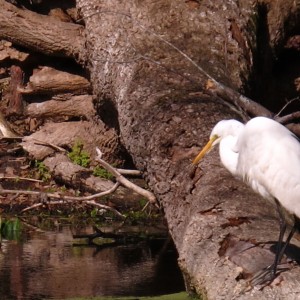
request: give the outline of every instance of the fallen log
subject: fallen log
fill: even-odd
[[[215,1],[213,6],[210,1],[200,1],[191,6],[190,2],[162,1],[128,1],[121,4],[116,1],[101,1],[96,8],[89,7],[86,0],[77,0],[86,25],[87,40],[93,41],[87,51],[93,53],[90,67],[91,79],[100,107],[116,107],[121,136],[126,148],[132,156],[137,167],[144,172],[149,185],[163,206],[171,235],[179,252],[179,262],[184,275],[188,290],[195,292],[206,299],[281,299],[288,295],[295,300],[299,292],[300,267],[296,267],[280,275],[278,282],[261,290],[247,286],[249,276],[268,264],[268,260],[275,258],[271,246],[278,236],[277,218],[273,204],[259,198],[248,187],[234,179],[220,164],[215,151],[196,170],[190,165],[197,149],[201,148],[215,123],[221,119],[234,118],[238,119],[249,118],[242,110],[238,102],[227,102],[230,89],[234,91],[232,100],[243,100],[253,114],[272,115],[268,111],[258,106],[251,106],[251,102],[237,93],[248,83],[256,56],[257,41],[255,34],[262,24],[269,24],[270,39],[259,45],[265,50],[264,45],[278,45],[284,38],[282,27],[292,11],[296,15],[296,10],[292,8],[292,1],[283,1],[272,6],[271,14],[266,14],[267,4],[263,1],[259,3]],[[205,89],[208,80],[212,78],[220,84],[216,88],[226,88],[213,94]],[[101,21],[105,21],[105,26],[96,26]],[[265,56],[261,59],[271,59]]]
[[[18,90],[24,94],[55,94],[72,92],[74,94],[84,94],[90,90],[90,82],[85,78],[81,76],[72,74],[54,69],[49,67],[43,67],[38,70],[36,70],[30,78],[28,83],[23,89],[21,88]]]
[[[48,118],[53,118],[76,117],[82,117],[88,119],[96,115],[96,112],[93,103],[93,97],[90,95],[79,95],[75,96],[65,96],[68,100],[63,101],[61,100],[50,100],[39,103],[31,103],[27,106],[25,111],[25,115],[34,118],[38,118],[44,120]],[[57,97],[54,98],[57,99]]]
[[[31,50],[41,52],[47,55],[59,57],[67,57],[80,60],[80,56],[83,56],[84,42],[82,35],[83,26],[59,21],[54,17],[38,14],[29,10],[20,9],[4,0],[0,0],[0,25],[0,38],[6,39],[14,42],[14,44],[25,47]]]

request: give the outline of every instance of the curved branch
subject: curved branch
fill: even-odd
[[[109,164],[103,160],[101,159],[102,153],[99,148],[96,148],[97,153],[98,155],[95,160],[99,162],[105,169],[115,176],[117,181],[126,187],[145,197],[152,203],[157,203],[157,201],[155,195],[151,192],[144,189],[136,185],[128,180],[119,172]]]

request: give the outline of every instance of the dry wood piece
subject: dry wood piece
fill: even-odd
[[[98,155],[97,155],[96,159],[104,168],[115,176],[117,181],[126,187],[145,197],[149,200],[150,203],[154,204],[158,204],[155,195],[151,192],[140,187],[134,184],[121,175],[121,173],[117,171],[118,170],[114,168],[102,159],[102,153],[98,147],[96,150]]]
[[[88,119],[96,114],[96,112],[93,103],[93,99],[91,95],[79,95],[71,97],[69,100],[63,101],[51,100],[40,103],[32,103],[27,106],[25,114],[33,118],[37,117],[37,118],[60,117],[68,116],[69,117],[84,117]]]
[[[20,138],[20,135],[19,135],[15,132],[14,131],[10,126],[6,120],[1,112],[0,113],[0,130],[4,138]]]
[[[59,153],[54,156],[47,158],[44,162],[46,167],[48,167],[51,173],[53,173],[55,177],[59,177],[62,182],[68,183],[68,185],[76,186],[80,186],[86,190],[103,191],[113,188],[114,183],[108,180],[97,177],[91,175],[92,171],[90,170],[75,164],[71,162],[69,158],[63,154]],[[93,179],[88,180],[90,176]]]
[[[80,25],[58,21],[57,19],[49,16],[43,15],[24,9],[20,9],[9,3],[4,0],[0,0],[0,38],[4,38],[17,44],[48,55],[60,57],[69,57],[78,59],[83,51],[84,47],[84,40],[81,35],[83,27]]]
[[[105,159],[110,162],[114,162],[121,163],[120,152],[118,141],[118,137],[114,129],[107,129],[104,124],[99,120],[87,121],[52,123],[47,123],[39,129],[40,130],[24,138],[22,142],[22,147],[31,155],[36,159],[41,160],[50,155],[54,154],[57,150],[47,144],[52,144],[61,147],[67,147],[71,149],[77,141],[84,142],[84,150],[90,153],[91,157],[96,156],[95,147],[98,146],[102,148],[105,153]],[[46,142],[45,145],[41,145],[41,142]]]
[[[40,69],[35,71],[31,77],[30,76],[29,82],[25,88],[19,91],[25,94],[46,94],[65,93],[70,92],[80,94],[84,93],[89,91],[90,87],[89,81],[85,78],[81,76],[68,73],[67,72],[59,71],[49,67],[43,67]]]
[[[22,95],[19,90],[19,89],[23,87],[24,79],[24,74],[21,68],[18,66],[13,65],[10,69],[11,78],[9,88],[9,93],[8,98],[9,102],[7,112],[7,114],[14,114],[21,115],[23,112],[23,99]]]
[[[49,11],[48,15],[53,17],[63,22],[72,22],[72,18],[60,8],[54,8]]]
[[[0,41],[0,62],[2,62],[6,60],[17,60],[21,62],[25,61],[28,58],[29,54],[27,53],[22,52],[11,47],[13,43],[6,41],[2,40],[4,41]]]

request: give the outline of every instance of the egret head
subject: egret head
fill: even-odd
[[[205,155],[207,153],[215,146],[225,137],[229,136],[233,136],[237,137],[240,133],[244,126],[241,122],[232,119],[230,120],[223,120],[217,123],[214,127],[210,135],[210,138],[208,142],[193,161],[193,164],[197,164]]]

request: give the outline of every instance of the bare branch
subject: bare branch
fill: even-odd
[[[78,201],[85,202],[92,205],[108,210],[115,212],[116,214],[120,216],[124,216],[111,207],[96,203],[93,199],[105,196],[105,195],[113,193],[119,186],[121,184],[118,182],[116,183],[115,183],[113,187],[103,192],[87,196],[82,197],[68,196],[63,196],[58,193],[47,193],[38,191],[18,190],[0,189],[0,194],[14,194],[18,195],[22,194],[27,195],[32,195],[37,196],[41,198],[54,199],[58,199],[60,200],[52,201],[47,201],[47,204],[51,205],[54,204],[62,204],[66,202],[73,201]],[[45,204],[44,202],[39,202],[41,203],[36,203],[31,206],[24,209],[20,212],[22,213],[29,210],[33,209]]]
[[[91,201],[85,201],[84,203],[86,204],[95,206],[101,209],[107,210],[111,211],[117,215],[122,218],[125,218],[125,216],[115,209],[109,206],[98,203],[93,200],[89,200]],[[28,211],[32,209],[35,209],[43,205],[46,205],[43,203],[37,203],[33,205],[22,210],[21,213]],[[47,202],[47,205],[56,205],[63,204],[66,202],[63,200],[57,200],[59,201],[55,201]]]
[[[96,202],[93,200],[89,200],[91,201],[87,201],[84,203],[91,205],[98,207],[98,208],[108,210],[113,212],[117,215],[122,218],[125,218],[125,216],[115,209],[109,206],[104,205]]]
[[[49,147],[60,152],[66,153],[67,151],[67,150],[54,144],[47,142],[35,139],[31,139],[34,141],[34,144],[44,146]]]
[[[113,167],[103,160],[101,158],[102,153],[99,148],[96,148],[97,153],[98,155],[95,160],[99,162],[105,169],[115,176],[116,180],[123,185],[128,188],[145,197],[152,203],[157,203],[157,201],[155,195],[149,191],[146,190],[138,186],[131,182],[121,175],[122,174],[116,170],[118,169],[113,168]]]
[[[7,179],[11,180],[12,179],[16,181],[22,180],[23,181],[27,181],[38,182],[42,183],[44,181],[40,180],[31,178],[20,177],[16,176],[5,176],[5,175],[0,173],[0,179]]]
[[[278,122],[283,124],[287,124],[289,122],[293,120],[298,119],[300,118],[300,111],[298,111],[281,117],[277,116],[274,119]]]
[[[299,97],[297,97],[292,99],[291,99],[286,102],[286,103],[281,109],[275,116],[275,120],[278,116],[279,119],[280,114],[292,103],[295,101],[299,101],[300,99]]]
[[[141,176],[142,174],[142,172],[138,170],[134,170],[122,169],[116,169],[117,171],[118,172],[123,175],[128,175]]]

